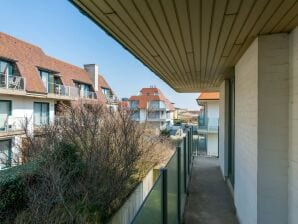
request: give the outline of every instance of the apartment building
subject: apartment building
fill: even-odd
[[[213,156],[218,156],[218,131],[219,109],[219,92],[204,92],[199,95],[197,102],[200,107],[200,110],[198,118],[199,153],[204,155]]]
[[[161,129],[165,129],[168,126],[173,124],[173,117],[174,107],[172,103],[165,97],[161,90],[155,87],[150,87],[148,88],[142,88],[139,95],[135,96],[131,96],[129,99],[129,105],[130,109],[134,111],[133,119],[141,123],[146,122],[150,123],[153,127],[157,127]]]
[[[54,122],[56,116],[60,111],[60,105],[67,105],[69,106],[78,102],[91,103],[95,102],[105,104],[111,110],[115,110],[117,105],[117,99],[114,93],[103,77],[99,74],[97,65],[93,64],[85,65],[83,69],[46,55],[41,48],[25,42],[3,33],[0,33],[0,169],[6,168],[12,164],[20,161],[21,157],[19,147],[24,139],[23,126],[27,120],[29,130],[34,134],[39,127]]]

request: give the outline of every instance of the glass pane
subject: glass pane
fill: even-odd
[[[41,71],[40,75],[41,73],[41,78],[43,82],[44,86],[45,87],[47,92],[48,92],[48,83],[49,79],[48,81],[49,75],[49,73],[42,71]]]
[[[41,125],[41,103],[34,103],[34,125],[37,126]]]
[[[3,129],[1,130],[5,129],[5,128],[7,121],[8,117],[11,113],[11,102],[9,101],[0,101],[0,130]]]
[[[49,104],[47,103],[43,103],[42,106],[42,115],[41,113],[42,124],[45,125],[49,123]]]
[[[173,224],[178,223],[178,168],[177,151],[176,151],[167,166],[167,187],[168,192],[167,196],[168,202],[168,223],[169,223]]]
[[[11,155],[10,140],[3,140],[1,141],[0,142],[0,169],[2,169],[8,166],[10,166],[11,160]]]
[[[151,191],[148,195],[142,207],[133,222],[135,224],[157,224],[162,223],[162,196],[162,191],[161,193],[162,187],[162,179],[160,175]]]

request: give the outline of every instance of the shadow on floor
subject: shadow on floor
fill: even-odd
[[[238,224],[237,217],[236,219],[235,209],[232,196],[226,183],[223,179],[221,173],[218,163],[218,159],[214,158],[200,157],[196,157],[194,161],[190,186],[189,193],[186,204],[184,219],[185,224]]]

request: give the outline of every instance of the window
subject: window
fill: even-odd
[[[102,88],[102,91],[105,96],[110,97],[111,93],[110,95],[110,89],[106,88]]]
[[[11,166],[12,154],[11,145],[11,139],[7,139],[9,140],[0,140],[0,170]]]
[[[75,86],[79,89],[80,93],[80,95],[81,97],[90,98],[92,97],[90,93],[91,89],[91,86],[90,85],[77,82],[75,82]]]
[[[49,124],[49,103],[35,102],[34,105],[34,126],[40,126]]]
[[[2,129],[2,131],[6,130],[8,118],[12,113],[12,102],[7,100],[0,100],[0,132]]]
[[[44,85],[44,88],[45,86],[47,93],[49,89],[49,82],[50,76],[49,78],[50,74],[51,73],[44,71],[40,70],[40,76]]]
[[[135,100],[131,100],[133,101],[130,101],[130,107],[134,109],[137,109],[138,107],[139,101]]]

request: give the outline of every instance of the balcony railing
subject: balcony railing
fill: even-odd
[[[159,175],[152,188],[131,223],[136,224],[148,223],[148,219],[152,223],[182,223],[182,220],[189,183],[193,159],[193,133],[191,128],[177,148],[175,152],[165,168],[162,168]]]
[[[114,103],[118,103],[119,102],[118,98],[114,95],[105,95],[105,97],[108,103],[110,104]]]
[[[95,99],[97,98],[96,93],[89,91],[83,91],[76,87],[71,86],[67,86],[55,83],[49,83],[48,93],[57,95],[62,96],[67,96],[73,98],[78,98],[91,99]]]
[[[82,91],[81,89],[80,94],[80,98],[87,99],[97,99],[97,96],[95,92],[87,91]]]
[[[17,117],[4,115],[0,115],[0,133],[5,133],[9,132],[22,131],[25,123],[25,118],[23,117]]]
[[[203,120],[199,118],[199,121],[198,130],[203,130],[212,131],[216,131],[214,132],[218,131],[218,120],[220,119],[216,118],[211,118],[209,117]]]
[[[12,75],[14,76],[8,76],[4,73],[0,73],[0,88],[23,91],[25,90],[25,78],[20,76]]]

